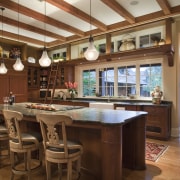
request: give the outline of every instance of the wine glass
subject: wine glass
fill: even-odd
[[[9,97],[3,97],[4,106],[8,106],[9,101]]]

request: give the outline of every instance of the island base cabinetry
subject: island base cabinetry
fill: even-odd
[[[83,152],[81,166],[81,180],[111,180],[109,179],[117,180],[121,180],[122,178],[123,167],[130,168],[128,169],[145,170],[145,129],[146,115],[142,115],[131,120],[124,124],[110,125],[107,124],[101,125],[98,123],[86,123],[80,122],[75,121],[72,125],[67,127],[67,133],[68,139],[78,140],[82,143],[83,147]],[[24,116],[24,120],[23,129],[29,131],[40,131],[39,123],[30,117]]]

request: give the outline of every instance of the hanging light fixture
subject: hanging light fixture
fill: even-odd
[[[99,55],[99,52],[94,45],[94,43],[92,35],[90,34],[89,43],[89,45],[87,49],[84,54],[85,58],[89,61],[93,61],[97,59]],[[90,32],[91,34],[91,0],[90,1]]]
[[[3,54],[3,52],[4,50],[2,46],[2,50],[1,57],[2,58],[1,61],[0,70],[0,74],[6,74],[8,70],[7,69],[4,63]],[[2,39],[2,44],[3,42],[3,11],[6,9],[2,7],[0,8],[2,11],[2,31],[1,29],[2,33],[2,37],[1,35]]]
[[[51,65],[51,60],[48,55],[47,52],[45,44],[46,43],[45,38],[46,38],[46,34],[44,36],[44,48],[41,58],[39,59],[39,63],[41,67],[47,67]],[[44,3],[45,11],[45,18],[46,16],[46,0],[44,1],[45,5]],[[44,29],[46,33],[46,25],[46,24],[44,21]]]
[[[20,58],[20,54],[18,54],[17,57],[15,64],[13,66],[14,70],[17,71],[22,71],[24,69],[24,65],[22,63]],[[19,0],[18,1],[18,42],[19,40]]]

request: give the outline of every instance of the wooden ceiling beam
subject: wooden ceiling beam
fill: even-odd
[[[171,14],[171,9],[169,4],[167,0],[156,0],[159,5],[163,11],[165,15]]]
[[[23,42],[30,43],[42,46],[44,46],[44,42],[36,39],[30,38],[25,36],[19,35],[12,33],[4,31],[3,32],[3,37],[6,37],[8,39],[12,39],[19,42],[22,41]],[[2,33],[1,29],[0,32],[1,33]]]
[[[114,0],[101,0],[101,1],[115,11],[123,17],[131,24],[135,23],[135,17],[133,16],[125,9],[116,1]]]
[[[51,37],[57,39],[61,41],[65,41],[67,39],[63,36],[61,36],[59,35],[46,30],[46,31],[44,30],[31,25],[20,22],[17,21],[6,17],[3,17],[3,22],[6,24],[8,24],[12,26],[21,28],[31,32],[37,33],[43,35],[47,35],[45,36]],[[2,17],[0,14],[0,22],[2,21]]]
[[[11,1],[11,3],[9,3],[9,1],[0,0],[0,6],[2,6],[9,9],[17,12],[19,9],[19,13],[23,14],[27,16],[43,22],[45,23],[61,29],[65,29],[64,30],[72,33],[77,35],[81,37],[84,36],[84,32],[71,26],[64,23],[56,20],[54,19],[37,12],[33,10],[23,6],[19,4],[18,6],[18,4]]]
[[[90,16],[77,8],[64,1],[54,0],[45,0],[49,3],[70,14],[73,15],[78,18],[84,21],[89,23],[90,21]],[[97,27],[101,30],[104,31],[108,30],[107,29],[106,25],[96,19],[92,17],[91,18],[91,24]]]
[[[136,23],[132,24],[130,24],[126,21],[121,22],[113,24],[108,26],[108,31],[105,32],[107,33],[111,33],[124,30],[130,29],[134,27],[134,28],[142,25],[149,24],[155,22],[156,22],[169,18],[171,18],[172,15],[175,15],[180,14],[180,6],[178,6],[173,8],[172,7],[172,11],[171,15],[163,15],[165,14],[161,11],[154,13],[153,13],[136,18]],[[66,38],[66,43],[68,43],[82,40],[83,39],[88,38],[89,34],[90,36],[90,32],[91,31],[87,32],[85,37],[83,38],[79,38],[76,36],[71,36]],[[57,46],[65,43],[60,43],[59,41],[55,41],[51,43],[48,44],[51,44],[50,47],[55,46]],[[94,29],[93,33],[94,35],[92,36],[99,36],[101,35],[105,33],[101,31],[95,31]]]

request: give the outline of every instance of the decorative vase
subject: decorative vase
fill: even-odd
[[[152,98],[152,102],[155,104],[160,104],[161,102],[161,98],[163,94],[163,93],[160,88],[160,86],[156,86],[151,94]]]
[[[75,94],[73,93],[71,93],[71,99],[74,99],[75,98]]]
[[[119,50],[122,51],[131,50],[135,49],[135,45],[133,41],[133,39],[127,39],[126,41],[125,39],[121,45]]]

